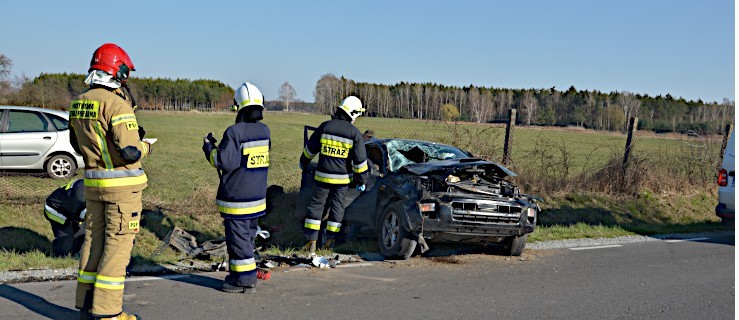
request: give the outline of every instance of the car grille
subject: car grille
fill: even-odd
[[[519,222],[522,208],[518,207],[514,207],[498,203],[473,202],[457,201],[451,202],[453,220],[462,222],[485,223],[502,223],[515,224]]]

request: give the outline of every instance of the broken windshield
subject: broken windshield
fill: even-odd
[[[390,140],[386,144],[389,160],[389,169],[393,172],[408,164],[439,161],[466,158],[471,156],[456,148],[444,145],[437,144],[429,142],[404,140]]]

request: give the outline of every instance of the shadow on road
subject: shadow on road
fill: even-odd
[[[0,297],[17,303],[25,307],[29,310],[47,318],[63,320],[64,319],[79,319],[79,311],[64,307],[51,303],[45,299],[36,295],[24,291],[8,285],[0,285]]]

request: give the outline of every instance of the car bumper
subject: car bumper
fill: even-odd
[[[454,218],[452,207],[446,204],[442,204],[435,219],[424,218],[423,227],[424,235],[433,235],[434,238],[447,240],[480,238],[517,236],[533,232],[536,225],[529,223],[524,212],[518,215],[515,221],[502,223],[496,222],[484,222],[462,221]],[[442,233],[445,235],[434,235],[435,233]]]
[[[722,218],[734,218],[735,216],[734,209],[730,209],[726,207],[726,204],[720,203],[715,207],[716,215]]]

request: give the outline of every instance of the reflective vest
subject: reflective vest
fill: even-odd
[[[45,201],[44,212],[47,218],[62,225],[68,221],[79,222],[83,222],[86,214],[86,206],[84,192],[83,179],[78,179],[70,182],[66,185],[57,189],[50,194]]]
[[[300,161],[304,166],[318,154],[319,157],[314,179],[319,182],[338,185],[349,184],[353,176],[356,183],[361,185],[365,183],[365,175],[368,171],[367,159],[363,136],[357,128],[348,121],[340,119],[332,119],[321,124],[311,136],[304,148]]]
[[[205,144],[203,150],[208,161],[221,172],[220,180],[216,200],[216,205],[223,218],[230,219],[251,219],[263,216],[266,212],[266,196],[269,161],[269,152],[271,144],[269,127],[259,122],[240,122],[230,126],[225,132],[217,148],[209,143]]]
[[[139,161],[149,153],[149,145],[139,140],[138,125],[131,104],[120,89],[110,90],[103,88],[91,88],[72,101],[70,108],[70,136],[72,144],[76,151],[83,156],[85,165],[84,180],[86,199],[112,201],[117,201],[116,193],[142,191],[147,185],[147,177]]]

